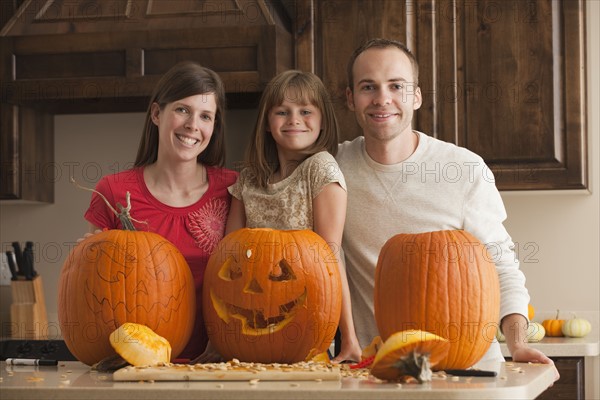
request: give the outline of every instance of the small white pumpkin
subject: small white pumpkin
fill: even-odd
[[[591,332],[591,323],[587,320],[583,318],[577,318],[576,316],[573,318],[565,321],[562,327],[562,331],[565,336],[571,337],[580,338],[585,336]]]
[[[496,332],[496,339],[500,342],[505,342],[505,340],[506,340],[504,335],[501,331],[499,327],[498,328]]]
[[[530,322],[527,329],[527,339],[529,343],[539,342],[541,340],[545,337],[545,329],[540,323],[534,322]]]
[[[538,342],[545,337],[545,328],[540,324],[536,322],[530,322],[526,332],[526,336],[529,342]],[[505,342],[506,338],[499,328],[498,328],[496,333],[496,337],[499,342]]]

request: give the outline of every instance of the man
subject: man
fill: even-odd
[[[375,268],[380,249],[389,238],[398,233],[415,233],[448,229],[465,229],[487,245],[497,268],[501,290],[500,318],[507,345],[514,361],[554,364],[548,357],[527,345],[526,340],[528,293],[525,287],[525,279],[513,250],[514,245],[503,225],[506,213],[491,173],[482,158],[466,149],[438,140],[412,129],[413,113],[422,105],[422,96],[418,84],[418,64],[411,52],[401,43],[383,39],[373,39],[357,49],[351,57],[348,68],[347,102],[363,132],[363,136],[342,144],[339,149],[337,159],[348,184],[348,207],[342,247],[344,251],[352,299],[355,326],[360,343],[364,349],[378,333],[374,317],[373,298]],[[499,346],[495,340],[482,361],[493,360],[504,361]]]

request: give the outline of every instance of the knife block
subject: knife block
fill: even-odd
[[[47,339],[48,333],[48,323],[42,279],[39,275],[30,280],[11,280],[12,302],[10,310],[11,320],[11,338],[43,340]]]

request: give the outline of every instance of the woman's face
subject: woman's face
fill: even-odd
[[[172,159],[178,161],[196,161],[197,156],[208,146],[213,133],[217,108],[216,99],[214,93],[207,93],[188,97],[166,104],[162,110],[157,103],[152,103],[151,114],[153,123],[158,127],[159,141],[158,158]]]
[[[310,147],[317,139],[321,130],[322,114],[318,107],[303,99],[297,97],[294,90],[288,90],[285,94],[285,99],[281,104],[270,109],[268,115],[268,130],[274,138],[279,152],[297,153]]]

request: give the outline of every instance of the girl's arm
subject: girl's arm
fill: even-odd
[[[231,203],[225,230],[225,235],[234,231],[246,227],[246,218],[244,204],[242,201],[234,197],[232,197]]]
[[[338,183],[329,183],[313,200],[313,229],[318,234],[329,244],[337,259],[339,267],[342,286],[342,308],[339,326],[341,334],[341,351],[333,360],[338,362],[346,360],[361,361],[361,349],[354,328],[352,313],[349,287],[344,263],[341,259],[340,252],[346,213],[347,193]]]

